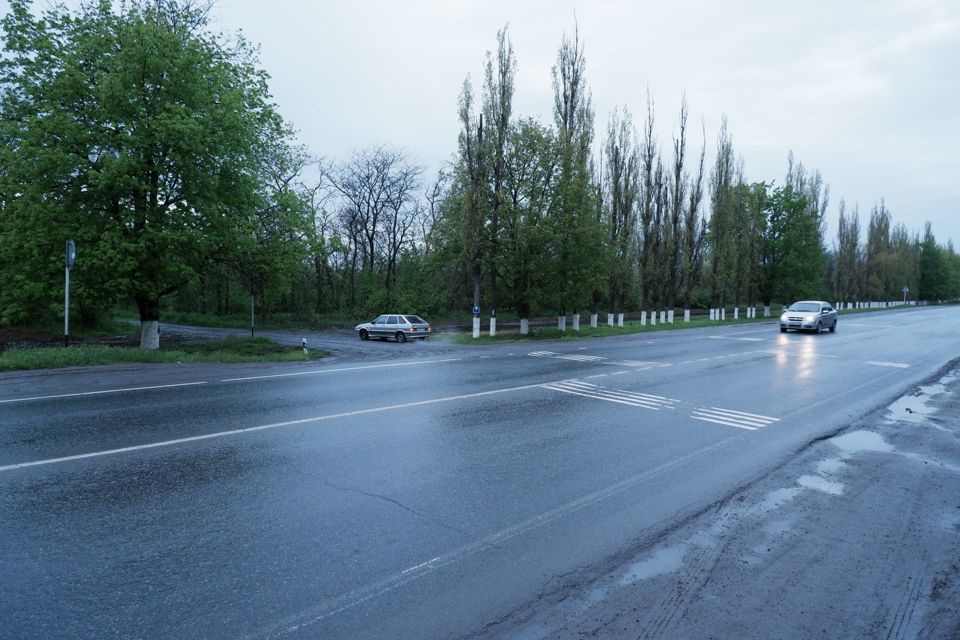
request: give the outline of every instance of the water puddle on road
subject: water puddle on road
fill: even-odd
[[[619,586],[627,586],[652,577],[673,572],[681,567],[687,548],[686,543],[660,549],[651,556],[634,563],[618,581]]]
[[[937,408],[928,405],[927,401],[933,397],[949,392],[948,385],[956,380],[956,376],[951,374],[943,377],[936,383],[929,385],[921,386],[916,393],[902,397],[890,405],[887,410],[887,419],[891,421],[907,422],[917,424],[925,423],[927,417],[937,412]]]
[[[817,490],[832,495],[842,495],[844,487],[842,483],[833,482],[820,476],[807,475],[799,478],[796,483],[802,487]]]
[[[864,430],[858,430],[831,438],[830,442],[840,449],[845,455],[845,457],[862,452],[892,452],[896,449],[890,445],[877,433]]]

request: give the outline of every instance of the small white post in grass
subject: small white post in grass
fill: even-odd
[[[735,320],[735,321],[739,319],[739,307],[737,306],[738,307],[734,307],[733,314],[733,320]]]
[[[564,332],[565,332],[566,328],[566,316],[564,315],[558,317],[558,330]]]
[[[720,311],[720,319],[721,321],[725,321],[725,308],[722,308]]]
[[[580,313],[575,313],[572,317],[572,330],[579,332],[580,330]]]
[[[529,318],[522,318],[520,321],[520,335],[529,335]]]
[[[596,329],[598,326],[598,314],[594,313],[592,313],[590,319],[590,327]]]
[[[689,309],[685,309],[684,312],[684,316],[683,320],[686,324],[690,322],[691,310]]]
[[[672,309],[667,312],[667,322],[671,324],[675,323],[674,322],[675,313],[673,309]]]
[[[657,323],[657,312],[655,311],[651,311],[650,318],[650,322],[651,326],[655,326]]]
[[[614,314],[612,313],[608,313],[607,316],[607,324],[610,328],[614,326]]]
[[[771,310],[769,306],[764,306],[764,317],[770,317],[771,313]]]
[[[624,325],[624,314],[620,312],[617,316],[617,326],[619,327],[623,327]]]
[[[473,317],[472,322],[472,336],[475,340],[480,337],[481,325],[481,321],[479,317]]]
[[[303,353],[304,355],[308,355],[307,341],[306,338],[302,338],[302,345]]]
[[[641,311],[641,320],[640,322],[641,326],[646,326],[647,322],[647,312],[645,311]]]
[[[490,320],[489,333],[490,337],[495,337],[497,330],[497,321],[495,316],[491,316]]]

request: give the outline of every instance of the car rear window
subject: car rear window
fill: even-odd
[[[406,315],[406,320],[412,324],[426,324],[426,321],[418,316],[412,315]]]

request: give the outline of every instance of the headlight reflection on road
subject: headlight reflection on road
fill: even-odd
[[[771,352],[778,367],[785,369],[789,366],[792,370],[784,372],[794,379],[804,379],[812,377],[818,356],[816,342],[812,339],[805,339],[800,345],[796,345],[796,336],[792,337],[787,334],[781,334],[776,343],[777,349]]]

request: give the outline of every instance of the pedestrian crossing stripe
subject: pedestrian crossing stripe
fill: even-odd
[[[666,409],[675,409],[680,401],[656,395],[608,389],[597,385],[576,380],[569,380],[542,385],[545,388],[560,392],[622,404],[655,410]]]
[[[698,420],[748,430],[756,430],[770,425],[780,420],[777,418],[713,407],[709,408],[699,408],[693,411],[692,418]]]

